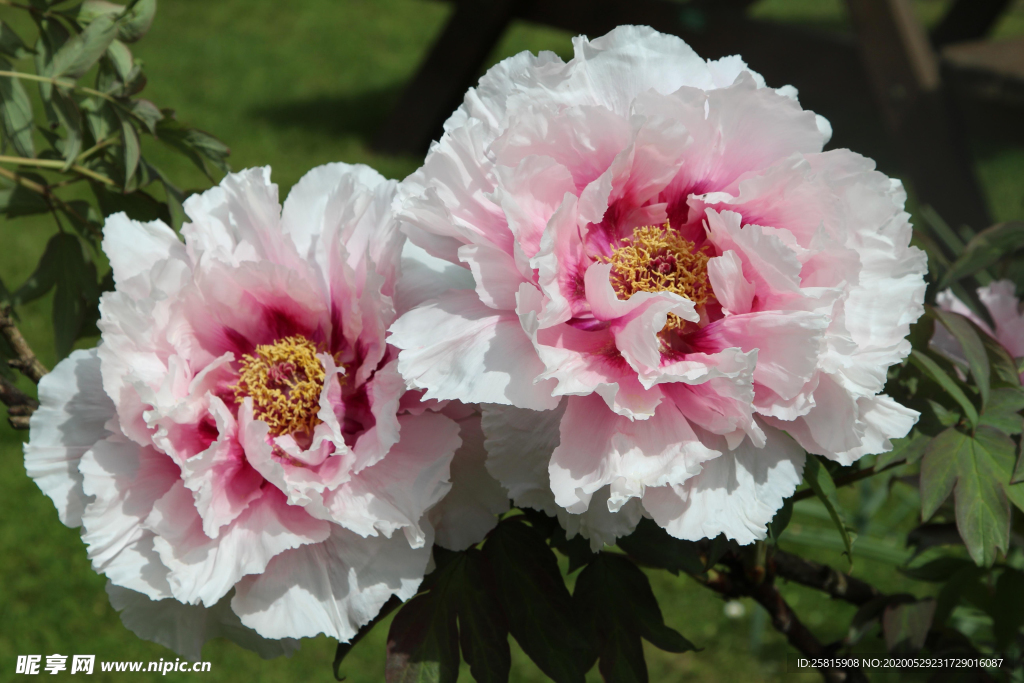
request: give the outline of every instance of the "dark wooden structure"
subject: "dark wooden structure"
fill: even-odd
[[[933,206],[949,223],[980,229],[990,223],[983,196],[976,182],[955,107],[945,81],[951,79],[962,89],[973,89],[982,95],[1024,100],[1024,42],[1000,44],[982,41],[1010,0],[957,0],[929,38],[911,11],[908,0],[846,0],[856,34],[844,36],[749,18],[746,11],[752,0],[535,0],[457,0],[449,21],[373,141],[374,148],[385,153],[422,154],[432,140],[440,136],[444,120],[461,102],[466,89],[475,84],[485,60],[512,20],[520,19],[592,36],[602,35],[620,24],[644,24],[681,37],[706,59],[738,53],[771,84],[791,84],[798,88],[803,106],[829,115],[835,111],[887,131],[919,200]]]

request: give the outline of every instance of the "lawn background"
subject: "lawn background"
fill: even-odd
[[[132,49],[144,61],[149,84],[143,95],[161,106],[176,108],[180,119],[217,135],[232,148],[231,168],[270,164],[282,196],[309,168],[331,161],[367,163],[389,177],[400,178],[417,168],[419,159],[374,155],[367,143],[446,19],[449,5],[421,0],[309,0],[291,3],[267,0],[162,0],[151,32]],[[18,654],[95,654],[98,660],[154,661],[176,655],[125,630],[107,601],[103,579],[91,570],[77,531],[62,527],[51,503],[25,475],[20,445],[28,433],[12,431],[4,421],[0,437],[0,681],[26,678],[13,674]],[[817,680],[816,675],[783,675],[786,645],[756,605],[744,600],[740,616],[728,617],[721,600],[687,579],[662,573],[650,575],[668,622],[705,650],[677,656],[648,648],[651,681]],[[898,484],[887,498],[883,481],[868,482],[843,493],[860,529],[852,572],[890,592],[913,588],[894,569],[908,555],[900,546],[901,534],[916,523],[917,498],[914,489]],[[330,680],[335,643],[322,637],[308,640],[293,658],[267,662],[227,641],[213,641],[204,648],[203,659],[213,663],[208,674],[101,674],[98,669],[90,680],[166,680],[243,681]],[[973,111],[971,145],[993,215],[1000,220],[1024,217],[1024,130],[997,126],[1006,112]],[[12,289],[27,277],[56,226],[47,218],[0,219],[0,277]],[[846,570],[838,539],[816,501],[802,502],[781,544]],[[759,16],[837,31],[849,30],[841,0],[762,0],[752,10]],[[796,586],[782,588],[799,615],[825,642],[844,636],[853,609]],[[569,34],[518,22],[503,38],[491,62],[525,49],[548,49],[570,58]],[[387,621],[353,650],[342,669],[352,683],[382,681]],[[23,330],[48,368],[53,366],[49,296],[22,308]],[[179,157],[153,146],[144,149],[184,187],[205,188],[209,182]],[[514,645],[513,681],[547,680]],[[1024,33],[1024,2],[1018,1],[995,33],[1003,36]],[[940,15],[946,0],[917,1],[920,15],[929,21]],[[25,17],[9,7],[0,7],[0,19],[23,28]],[[869,638],[862,648],[878,653],[882,645]],[[882,170],[897,176],[900,170],[883,159]],[[954,615],[970,629],[970,613]],[[599,681],[595,668],[587,680]]]

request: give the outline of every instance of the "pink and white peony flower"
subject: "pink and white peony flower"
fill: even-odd
[[[419,401],[421,392],[407,391],[384,333],[396,316],[393,301],[403,242],[390,213],[396,185],[367,167],[333,164],[312,170],[296,185],[281,208],[268,168],[228,175],[220,185],[185,202],[184,244],[163,222],[137,223],[120,214],[108,218],[102,245],[111,262],[117,289],[101,299],[101,343],[96,349],[76,351],[40,383],[41,408],[31,418],[31,438],[25,449],[27,472],[53,500],[63,523],[80,527],[95,569],[108,577],[110,597],[129,629],[196,659],[206,638],[222,634],[269,657],[295,649],[294,638],[324,634],[347,642],[393,594],[404,600],[415,594],[429,562],[436,531],[427,513],[448,492],[450,465],[461,445],[460,423],[470,435],[462,450],[470,477],[483,459],[478,415],[464,407]],[[479,541],[508,501],[498,487],[499,498],[454,499],[436,517],[439,539],[451,548]],[[463,528],[459,510],[485,510],[484,517]],[[405,292],[407,306],[416,303],[415,293]]]
[[[995,330],[986,322],[980,318],[948,289],[939,293],[936,298],[937,305],[944,310],[955,312],[968,318],[1003,346],[1012,358],[1018,359],[1024,356],[1024,316],[1020,301],[1015,293],[1015,286],[1012,281],[1004,279],[992,282],[988,285],[977,289],[978,297],[989,313],[995,325]],[[958,361],[966,368],[967,362],[959,342],[941,325],[936,325],[934,335],[931,343],[946,355]],[[1020,378],[1024,381],[1024,372]]]
[[[597,40],[574,39],[575,57],[566,64],[550,53],[516,55],[491,69],[448,121],[421,168],[399,186],[399,218],[412,242],[465,272],[447,291],[397,319],[388,341],[401,349],[398,368],[412,387],[426,389],[425,398],[482,402],[490,470],[509,490],[515,503],[559,514],[567,528],[590,538],[595,548],[629,532],[644,514],[681,539],[727,536],[745,544],[765,535],[765,525],[800,481],[806,450],[845,463],[891,448],[890,439],[905,435],[918,415],[882,394],[887,368],[907,356],[909,326],[923,311],[925,255],[909,245],[911,234],[901,183],[875,171],[873,162],[846,150],[821,151],[831,132],[826,120],[800,108],[793,88],[771,89],[736,56],[705,62],[678,38],[626,25]]]

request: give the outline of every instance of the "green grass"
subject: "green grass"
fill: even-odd
[[[150,34],[132,49],[144,60],[149,82],[145,95],[159,105],[176,108],[181,119],[216,134],[232,147],[232,168],[271,164],[282,195],[312,166],[338,160],[371,164],[387,176],[399,178],[416,169],[417,158],[383,156],[370,151],[367,143],[446,18],[447,4],[415,0],[309,0],[297,4],[266,0],[164,0]],[[175,656],[160,646],[140,640],[124,628],[106,600],[103,578],[91,571],[78,532],[61,526],[51,503],[24,474],[20,444],[27,435],[0,425],[0,656],[0,680],[13,680],[17,654],[96,654],[98,659],[151,661]],[[650,575],[668,622],[704,650],[679,656],[648,649],[651,681],[812,680],[816,677],[783,675],[787,645],[749,600],[742,618],[725,617],[722,601],[689,579],[663,574]],[[294,658],[266,662],[226,641],[209,642],[203,655],[214,667],[204,681],[330,680],[334,642],[321,638],[307,640]],[[997,219],[1020,218],[1024,212],[1024,143],[1018,138],[1011,144],[985,133],[972,138],[979,173]],[[0,277],[11,287],[28,276],[55,226],[44,218],[0,222]],[[861,529],[878,550],[871,557],[900,552],[901,535],[914,524],[915,492],[902,486],[895,497]],[[807,624],[826,640],[843,637],[854,609],[797,586],[784,586],[784,593]],[[845,569],[845,561],[827,539],[830,528],[816,502],[799,507],[792,532],[783,546]],[[761,16],[843,29],[846,21],[841,0],[764,0],[756,9]],[[496,48],[492,61],[525,49],[553,49],[564,57],[572,53],[568,33],[516,23]],[[387,621],[352,651],[342,670],[353,683],[382,681]],[[49,367],[53,362],[48,297],[22,308],[22,329]],[[886,562],[856,555],[853,573],[888,591],[915,589]],[[145,151],[185,187],[205,188],[206,180],[184,160],[155,146]],[[513,681],[541,681],[545,679],[514,645]],[[999,27],[1002,34],[1024,33],[1024,12],[1019,5]],[[869,485],[843,492],[851,510],[863,509],[872,492]],[[14,11],[4,7],[0,18],[24,26]],[[121,675],[136,681],[159,680],[152,674]],[[921,11],[933,16],[937,2],[920,2]],[[96,673],[92,681],[113,680],[116,675]],[[189,674],[169,674],[165,680],[185,680]],[[878,652],[882,645],[870,641],[864,647]]]

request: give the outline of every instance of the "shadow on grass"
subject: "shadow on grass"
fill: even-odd
[[[351,95],[322,95],[253,109],[249,112],[253,117],[267,122],[276,128],[287,129],[297,128],[338,137],[353,137],[368,145],[370,141],[389,113],[405,84],[399,83],[376,89],[367,90]]]

